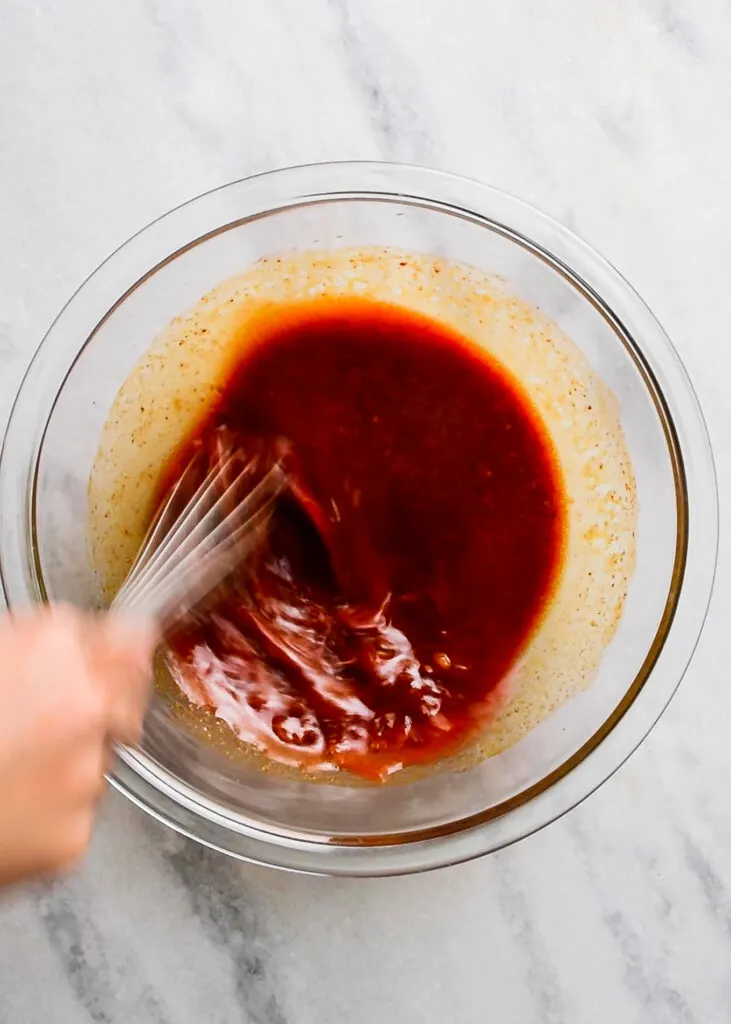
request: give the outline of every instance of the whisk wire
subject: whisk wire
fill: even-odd
[[[177,522],[184,518],[185,510],[195,503],[207,484],[211,483],[217,471],[217,466],[211,470],[188,501],[182,500],[188,478],[193,477],[198,460],[195,456],[186,466],[155,515],[148,529],[122,586],[117,594],[116,600],[122,600],[137,581]]]
[[[143,544],[144,554],[133,567],[120,594],[126,599],[131,599],[135,591],[144,585],[154,574],[162,569],[167,572],[186,556],[204,536],[225,496],[237,482],[248,466],[238,474],[222,493],[219,486],[233,459],[229,457],[211,470],[190,499],[185,505],[182,513],[175,514],[176,499],[181,493],[177,485],[171,492],[158,516],[147,544]],[[189,469],[194,465],[195,459],[185,468]]]
[[[186,466],[152,522],[128,575],[113,602],[114,606],[137,610],[158,618],[164,626],[202,600],[234,569],[245,561],[262,536],[277,497],[285,487],[286,475],[280,461],[274,464],[254,486],[250,486],[258,468],[257,460],[253,459],[231,472],[236,463],[242,461],[239,453],[222,456],[207,474],[188,500],[185,496],[200,469],[198,454]]]

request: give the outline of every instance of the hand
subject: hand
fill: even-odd
[[[151,629],[113,616],[88,616],[64,606],[43,609],[0,620],[0,884],[68,867],[80,859],[90,840],[96,802],[103,790],[105,770],[112,742],[134,743],[139,739],[148,689],[155,638]]]

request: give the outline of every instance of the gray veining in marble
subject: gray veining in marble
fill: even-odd
[[[26,364],[55,313],[98,261],[145,222],[198,192],[270,167],[323,159],[382,158],[429,163],[484,179],[544,208],[595,245],[634,283],[669,330],[695,382],[713,436],[723,508],[731,481],[731,344],[731,8],[726,0],[312,0],[73,0],[4,0],[0,16],[0,424],[4,421]],[[107,795],[91,854],[80,872],[63,881],[0,896],[0,1023],[18,1024],[251,1022],[257,1024],[483,1023],[488,1020],[534,1024],[723,1024],[731,1019],[731,774],[728,609],[731,605],[731,550],[723,535],[717,589],[706,633],[682,689],[652,736],[613,780],[562,822],[489,859],[426,876],[369,882],[298,878],[240,865],[193,846],[142,815],[116,794]]]

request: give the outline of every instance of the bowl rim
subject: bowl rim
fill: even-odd
[[[662,423],[674,472],[678,512],[676,557],[665,613],[641,669],[610,716],[578,750],[544,779],[487,812],[417,832],[358,840],[274,832],[202,805],[192,789],[165,779],[152,760],[139,752],[120,748],[108,780],[137,805],[182,834],[241,859],[304,872],[351,875],[401,874],[457,863],[503,847],[549,824],[580,802],[615,772],[650,731],[678,687],[700,637],[712,592],[718,546],[718,497],[710,439],[692,384],[667,335],[640,296],[608,261],[557,221],[519,199],[478,181],[442,171],[402,164],[357,161],[300,165],[244,178],[199,195],[157,218],[118,247],[80,286],[50,326],[23,379],[10,414],[0,454],[0,584],[7,607],[45,600],[45,589],[35,541],[36,472],[47,425],[69,372],[98,329],[134,289],[188,249],[234,226],[293,207],[353,199],[377,200],[425,206],[481,224],[523,246],[566,278],[602,315],[624,344],[644,380]],[[26,427],[36,421],[39,407],[46,419],[34,432]]]

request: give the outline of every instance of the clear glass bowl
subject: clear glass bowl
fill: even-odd
[[[232,763],[175,726],[162,699],[154,697],[141,750],[121,749],[109,780],[141,807],[184,834],[229,854],[274,866],[319,873],[371,875],[409,872],[460,861],[500,848],[540,828],[579,802],[612,774],[654,725],[678,685],[699,637],[711,592],[717,548],[717,495],[711,451],[701,413],[685,372],[663,331],[641,299],[613,268],[565,228],[519,201],[476,182],[430,170],[389,164],[357,163],[297,167],[239,181],[193,200],[164,216],[130,239],[93,273],[56,319],[33,361],[15,403],[0,460],[0,574],[9,607],[50,599],[92,606],[98,599],[86,536],[87,484],[101,429],[115,393],[158,331],[215,285],[262,256],[283,250],[378,245],[430,252],[499,274],[512,290],[563,326],[621,403],[621,421],[637,481],[639,508],[637,563],[623,617],[592,684],[512,748],[468,771],[387,787],[322,786]]]

